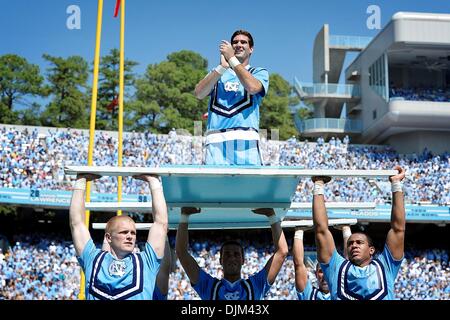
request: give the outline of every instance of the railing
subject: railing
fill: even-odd
[[[342,97],[360,97],[360,85],[333,84],[319,83],[302,83],[295,78],[295,87],[297,91],[301,97],[305,96],[310,97],[331,96]]]
[[[333,47],[342,47],[349,48],[364,49],[371,42],[372,38],[370,37],[353,36],[335,35],[330,35],[329,40],[329,45]]]
[[[359,133],[362,132],[362,121],[358,120],[343,119],[331,118],[317,118],[302,120],[296,115],[295,121],[297,128],[301,133],[306,132],[314,130],[320,130],[324,131],[339,130],[345,132]]]

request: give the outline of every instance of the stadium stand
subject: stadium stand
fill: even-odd
[[[427,202],[432,204],[445,205],[450,203],[450,154],[432,155],[427,149],[421,154],[400,155],[388,146],[351,145],[348,138],[345,142],[333,137],[326,143],[320,137],[317,142],[299,141],[294,138],[284,141],[262,140],[262,152],[266,164],[270,166],[296,166],[305,168],[328,169],[391,169],[397,162],[408,171],[408,177],[405,186],[406,203],[416,203]],[[88,137],[84,131],[71,129],[52,129],[44,130],[31,127],[8,127],[2,126],[0,130],[0,188],[30,188],[54,190],[70,190],[73,177],[64,175],[64,166],[69,165],[86,165]],[[175,130],[166,135],[156,135],[148,132],[142,133],[129,133],[125,135],[123,160],[124,166],[145,166],[150,167],[167,164],[203,164],[203,138],[177,134]],[[335,179],[326,193],[328,201],[366,201],[384,204],[391,198],[388,190],[379,182],[374,182],[378,188],[366,188],[366,181],[361,179]],[[116,139],[112,133],[101,132],[96,135],[94,165],[113,165],[117,162]],[[124,179],[124,194],[148,194],[147,185],[133,179]],[[104,178],[96,181],[94,192],[105,193],[115,192],[117,183],[114,178]],[[300,185],[292,200],[296,202],[311,202],[311,195],[299,191],[312,187],[311,182],[304,180]],[[421,184],[426,188],[416,188]]]
[[[407,201],[411,203],[427,202],[444,205],[450,203],[450,154],[434,155],[427,150],[420,154],[400,155],[388,146],[351,145],[348,137],[342,140],[332,137],[327,143],[320,137],[316,142],[302,141],[292,138],[286,141],[262,141],[263,156],[268,166],[298,166],[306,168],[343,169],[389,169],[398,161],[409,173],[409,180],[405,184]],[[30,300],[55,299],[77,299],[80,280],[80,270],[71,241],[47,234],[16,235],[9,241],[11,248],[3,240],[0,255],[0,299],[26,299]],[[2,126],[0,130],[0,187],[13,188],[29,188],[33,186],[53,190],[71,190],[71,177],[65,176],[63,169],[65,165],[74,164],[85,165],[86,154],[88,137],[82,130]],[[450,299],[450,271],[448,263],[448,250],[407,250],[406,259],[396,283],[396,294],[398,299],[420,299],[443,300]],[[149,133],[127,133],[124,142],[124,164],[128,166],[155,166],[159,164],[202,164],[202,137],[182,136],[173,131],[166,135],[157,135]],[[327,198],[331,201],[375,201],[380,204],[389,200],[389,188],[383,187],[383,182],[371,181],[378,188],[366,188],[366,181],[350,180],[334,180]],[[201,266],[213,275],[220,275],[219,242],[204,239],[191,244],[193,254]],[[293,261],[289,256],[266,299],[296,299],[293,281]],[[115,133],[101,132],[96,135],[95,165],[112,165],[117,161]],[[247,263],[242,272],[245,277],[262,267],[267,260],[269,249],[264,241],[259,242],[244,240]],[[170,277],[168,299],[198,299],[178,261]],[[97,192],[114,192],[116,182],[109,178],[103,178],[95,186]],[[310,202],[310,193],[300,192],[306,188],[311,188],[309,180],[300,185],[292,201]],[[145,187],[134,181],[125,184],[124,193],[148,193]],[[314,247],[307,247],[311,259],[309,265],[311,271],[314,267]],[[312,270],[309,274],[314,283]]]

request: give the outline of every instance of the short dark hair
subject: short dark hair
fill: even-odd
[[[223,254],[223,250],[225,246],[233,245],[238,246],[240,247],[242,256],[244,259],[244,251],[243,247],[240,242],[239,242],[235,240],[228,240],[223,243],[220,249],[220,256],[221,258]]]
[[[231,37],[231,42],[232,44],[233,40],[236,36],[241,34],[247,36],[249,40],[249,45],[251,49],[254,45],[254,41],[252,36],[248,31],[244,30],[236,30]]]
[[[363,231],[357,231],[352,234],[360,234],[364,235],[367,239],[367,240],[369,247],[374,247],[376,249],[372,238],[365,232]]]

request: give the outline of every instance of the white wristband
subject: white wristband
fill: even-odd
[[[220,65],[216,66],[214,70],[221,75],[223,75],[227,69],[228,68],[226,68],[219,64]]]
[[[344,227],[343,230],[343,236],[344,238],[348,238],[350,237],[352,233],[350,227]]]
[[[229,65],[234,69],[236,66],[241,64],[238,59],[234,56],[232,57],[228,60]]]
[[[272,225],[281,221],[279,219],[278,216],[274,215],[273,215],[269,216],[268,218],[270,225]]]
[[[399,181],[395,181],[391,183],[391,189],[392,193],[397,192],[403,192],[402,183]]]
[[[86,189],[86,178],[81,178],[76,180],[74,185],[73,188],[75,190],[81,190],[85,191]]]
[[[183,214],[181,214],[180,218],[179,223],[188,223],[189,221],[189,215]]]
[[[315,182],[314,184],[313,195],[324,195],[324,184],[321,182]]]
[[[296,230],[294,235],[294,239],[296,239],[303,240],[304,230],[298,229],[300,230]]]

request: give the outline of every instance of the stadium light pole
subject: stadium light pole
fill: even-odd
[[[99,64],[100,56],[100,48],[101,40],[102,24],[103,4],[103,0],[98,0],[97,28],[96,29],[96,39],[94,61],[93,79],[92,92],[91,104],[90,123],[89,140],[88,155],[88,165],[93,165],[93,151],[95,134],[96,114],[98,87]],[[78,297],[81,300],[85,300],[85,274],[81,269],[80,290]],[[91,183],[92,182],[88,181],[86,187],[86,202],[90,202],[91,188]],[[90,211],[86,209],[85,214],[85,225],[89,228]]]

